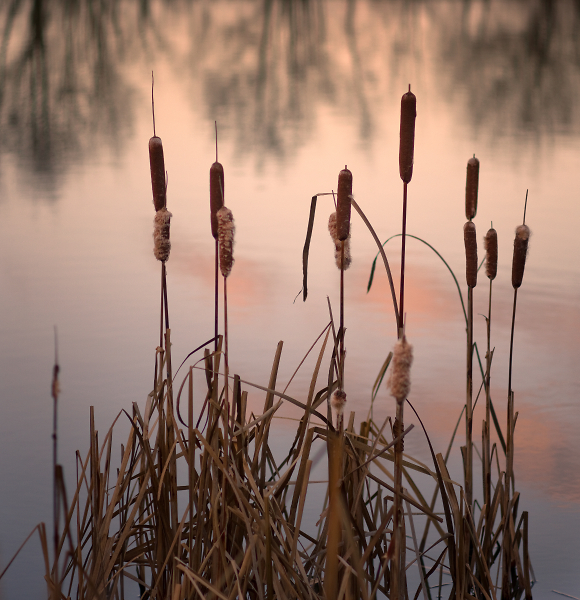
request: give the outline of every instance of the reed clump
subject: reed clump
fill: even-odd
[[[477,513],[468,478],[471,472],[472,376],[469,363],[467,398],[445,454],[434,451],[423,423],[410,401],[413,351],[406,337],[403,318],[404,266],[398,304],[386,254],[369,222],[352,195],[352,173],[346,169],[339,173],[337,212],[330,216],[329,228],[337,253],[340,248],[341,304],[339,328],[331,317],[310,350],[319,353],[306,397],[298,399],[279,389],[278,376],[283,344],[278,344],[267,385],[250,383],[228,370],[227,282],[233,266],[234,219],[223,203],[223,167],[216,161],[210,171],[211,232],[216,241],[216,335],[187,355],[182,373],[173,375],[165,262],[169,255],[169,213],[166,207],[165,171],[161,141],[155,135],[149,143],[155,216],[155,255],[162,263],[160,342],[155,351],[154,384],[143,407],[135,403],[117,417],[128,421],[129,432],[114,462],[113,426],[100,438],[91,407],[89,448],[85,454],[77,453],[77,478],[67,499],[62,475],[54,468],[59,488],[61,527],[56,528],[53,556],[48,552],[44,527],[39,528],[45,554],[49,597],[88,600],[133,598],[137,587],[142,600],[236,599],[267,600],[333,600],[389,598],[393,600],[441,598],[486,600],[531,598],[532,571],[528,551],[528,514],[524,511],[518,521],[519,494],[514,490],[513,463],[514,414],[510,372],[507,443],[502,444],[505,468],[500,468],[500,450],[489,441],[491,398],[489,390],[490,349],[484,380],[487,412],[483,427],[482,464],[485,504]],[[390,365],[388,386],[395,399],[395,416],[378,423],[370,416],[355,427],[355,414],[346,412],[343,294],[352,205],[376,240],[390,281],[398,338],[373,387],[373,398]],[[412,176],[416,99],[409,89],[401,104],[400,173],[404,183],[403,240],[405,236],[406,191]],[[415,425],[404,426],[403,407],[410,407],[426,436],[432,460],[427,465],[405,452],[405,438]],[[277,412],[284,403],[294,406],[298,416],[295,438],[285,453],[270,435]],[[467,448],[463,447],[466,487],[454,482],[446,465],[464,411],[468,415]],[[305,526],[307,512],[320,494],[313,490],[312,471],[322,455],[326,457],[325,499],[316,529]],[[471,221],[476,210],[472,205],[464,231],[469,292],[475,287],[478,267],[475,226]],[[513,282],[515,290],[521,285],[530,230],[523,224],[515,233]],[[490,285],[497,271],[497,236],[492,228],[485,237]],[[217,334],[217,258],[224,285],[224,336]],[[194,410],[194,375],[199,371],[204,377],[204,400],[201,410]],[[248,390],[259,390],[265,398],[262,413],[254,414],[248,407]],[[306,263],[316,200],[314,196],[304,254]],[[472,302],[468,323],[468,353],[472,353]],[[328,378],[320,384],[320,371],[327,366]],[[411,570],[416,571],[416,589],[411,583]],[[500,440],[504,439],[500,425],[494,420]],[[492,474],[492,457],[498,466]]]

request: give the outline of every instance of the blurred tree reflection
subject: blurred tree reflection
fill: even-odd
[[[357,125],[359,145],[371,149],[379,117],[385,108],[385,97],[399,96],[401,80],[425,76],[424,70],[435,64],[437,76],[433,93],[461,108],[466,121],[494,139],[524,133],[543,138],[556,133],[580,133],[580,119],[576,100],[580,86],[580,51],[575,37],[580,21],[580,4],[571,0],[512,0],[498,3],[487,0],[453,0],[435,3],[424,0],[212,0],[6,0],[0,4],[0,127],[4,138],[0,152],[15,155],[21,167],[56,185],[68,166],[105,146],[119,152],[133,126],[136,90],[130,85],[129,68],[136,66],[146,73],[156,56],[169,57],[184,87],[200,86],[194,111],[203,110],[208,123],[218,120],[222,134],[235,140],[238,154],[253,157],[258,166],[267,160],[284,161],[315,134],[317,119],[327,109]]]
[[[448,66],[448,90],[457,89],[464,97],[464,107],[470,123],[481,132],[499,140],[509,136],[525,134],[537,141],[558,134],[580,134],[580,108],[577,101],[580,88],[580,49],[577,38],[580,22],[580,3],[569,0],[532,0],[525,2],[516,1],[496,4],[489,2],[465,2],[461,8],[461,15],[441,23],[440,49],[441,63]]]

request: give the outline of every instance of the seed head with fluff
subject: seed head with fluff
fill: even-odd
[[[330,216],[328,226],[329,232],[334,243],[335,247],[334,255],[336,264],[338,269],[346,270],[350,267],[352,260],[350,249],[350,228],[349,231],[348,236],[342,243],[338,236],[337,217],[337,213],[333,212]],[[342,253],[342,244],[344,244],[344,256]]]
[[[408,396],[410,392],[410,371],[413,360],[413,347],[407,341],[404,335],[397,342],[394,349],[391,372],[387,384],[392,396],[396,398],[397,402],[402,403]]]
[[[154,254],[157,260],[164,262],[168,260],[171,247],[169,236],[170,236],[170,221],[172,214],[164,207],[156,212],[154,219],[154,230],[153,234],[154,242]]]
[[[232,211],[224,206],[217,212],[218,230],[218,241],[219,253],[220,271],[224,277],[228,277],[231,272],[234,262],[233,250],[235,227]]]
[[[331,405],[338,417],[343,414],[347,396],[343,390],[336,390],[333,394],[331,400]]]

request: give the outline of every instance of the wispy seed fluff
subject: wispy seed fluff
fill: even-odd
[[[526,225],[521,225],[516,228],[514,243],[514,250],[512,268],[512,285],[515,289],[521,286],[523,278],[530,234],[530,228]]]
[[[170,237],[170,221],[172,214],[164,207],[157,211],[154,220],[154,230],[153,234],[154,244],[154,254],[157,260],[164,262],[168,260],[171,248]]]
[[[399,339],[394,348],[391,371],[387,382],[387,386],[390,391],[392,396],[396,398],[397,402],[402,403],[408,397],[410,390],[410,371],[413,360],[413,347],[407,341],[404,335]]]
[[[337,421],[337,427],[339,427],[343,416],[347,397],[345,392],[341,390],[336,390],[333,394],[331,400],[331,406],[334,411],[336,415]]]
[[[350,267],[352,260],[350,249],[350,228],[349,231],[348,236],[344,241],[344,256],[342,257],[341,247],[343,242],[340,241],[338,236],[337,221],[337,213],[333,212],[330,216],[328,226],[330,234],[335,246],[335,261],[338,268],[345,270]]]
[[[224,277],[228,277],[231,272],[234,263],[233,250],[235,227],[232,211],[224,206],[217,212],[218,230],[219,260],[221,273]]]

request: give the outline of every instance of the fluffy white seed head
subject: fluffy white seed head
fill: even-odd
[[[350,251],[350,227],[349,230],[348,236],[343,242],[338,238],[337,217],[337,213],[333,212],[330,216],[328,226],[329,232],[334,243],[335,247],[334,255],[337,268],[345,270],[349,268],[352,262],[351,252]],[[343,255],[342,248],[343,243],[344,245],[344,253]]]
[[[232,211],[224,206],[217,212],[218,230],[218,241],[219,253],[220,271],[224,277],[228,277],[231,272],[234,262],[233,251],[235,227]]]
[[[344,407],[346,403],[346,397],[347,397],[345,392],[341,390],[336,390],[333,394],[331,400],[331,405],[337,414],[342,414],[344,410]]]
[[[392,396],[396,398],[397,402],[402,403],[408,396],[410,392],[410,371],[413,360],[413,347],[407,341],[404,335],[397,342],[394,348],[391,371],[387,382],[387,386],[390,390]]]
[[[154,230],[153,234],[154,244],[154,254],[157,260],[164,262],[168,260],[171,247],[170,238],[170,221],[172,214],[164,207],[156,212],[154,219]]]

